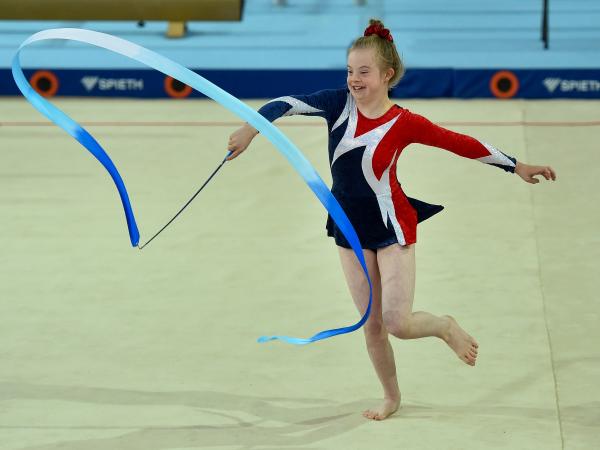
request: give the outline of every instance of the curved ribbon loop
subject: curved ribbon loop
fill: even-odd
[[[313,167],[296,146],[276,127],[265,118],[241,101],[196,73],[157,53],[126,40],[107,34],[84,29],[70,28],[47,29],[34,34],[25,40],[20,46],[12,60],[12,73],[18,87],[26,98],[36,109],[78,141],[95,156],[110,174],[118,190],[125,213],[131,242],[133,246],[138,245],[140,236],[124,182],[112,161],[97,141],[80,125],[37,93],[26,80],[20,65],[19,54],[24,47],[35,42],[54,39],[72,40],[91,44],[125,56],[153,68],[186,84],[214,100],[250,124],[266,137],[286,158],[307,184],[327,210],[350,244],[364,271],[370,290],[368,307],[360,321],[351,326],[322,331],[307,339],[284,336],[261,336],[257,342],[266,342],[272,340],[282,340],[292,344],[302,345],[337,335],[351,332],[361,327],[366,321],[370,313],[372,302],[372,284],[358,237],[348,218],[336,199]]]

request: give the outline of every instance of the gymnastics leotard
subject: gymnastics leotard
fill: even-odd
[[[361,115],[349,90],[345,88],[323,90],[307,95],[295,95],[276,98],[262,106],[258,112],[271,122],[280,117],[299,114],[324,117],[327,122],[329,137],[329,159],[333,182],[331,191],[342,207],[356,231],[363,248],[370,249],[381,248],[396,242],[403,246],[415,243],[417,224],[442,210],[444,206],[431,204],[405,196],[396,176],[396,163],[403,149],[413,142],[441,148],[458,155],[498,167],[508,172],[514,173],[517,161],[494,147],[469,136],[451,131],[434,124],[424,117],[394,104],[382,117],[371,119]],[[333,237],[337,245],[350,248],[349,243],[328,214],[326,227],[328,236]]]

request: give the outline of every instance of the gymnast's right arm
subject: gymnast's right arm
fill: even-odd
[[[280,97],[273,99],[261,107],[258,111],[261,115],[271,122],[282,116],[301,115],[318,116],[323,117],[328,120],[328,114],[339,99],[340,91],[328,89],[319,91],[309,95],[296,95]],[[252,140],[258,133],[256,129],[246,122],[244,125],[230,135],[227,149],[233,152],[227,159],[228,161],[233,159],[246,150]]]
[[[235,158],[244,151],[245,151],[254,137],[258,134],[258,130],[253,127],[247,123],[243,123],[245,124],[230,135],[227,147],[229,151],[234,152],[225,160],[229,161]]]

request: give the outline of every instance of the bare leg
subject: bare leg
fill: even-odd
[[[387,332],[382,322],[381,295],[381,282],[375,252],[368,250],[364,250],[367,267],[373,286],[373,301],[370,315],[364,326],[364,330],[367,349],[372,363],[383,387],[384,397],[383,403],[376,408],[369,409],[363,412],[363,416],[371,419],[382,420],[397,410],[400,402],[400,393],[398,385],[393,351],[389,341]],[[351,295],[360,314],[364,314],[368,305],[369,295],[369,287],[363,271],[352,250],[338,247],[342,266]]]
[[[439,317],[424,311],[412,312],[415,282],[415,245],[400,246],[399,244],[394,244],[377,251],[377,262],[381,274],[382,292],[382,314],[384,325],[389,333],[401,339],[413,339],[434,336],[444,340],[465,363],[474,366],[477,356],[478,343],[461,328],[453,317],[449,316]]]

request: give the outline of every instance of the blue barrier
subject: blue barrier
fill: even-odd
[[[559,98],[600,99],[600,69],[522,69],[506,70],[441,68],[443,69],[410,69],[392,94],[396,98],[507,98],[546,99]],[[79,70],[71,69],[50,70],[51,74],[29,69],[24,72],[29,81],[35,75],[41,88],[51,89],[54,81],[47,78],[54,74],[57,83],[55,95],[72,96],[128,97],[147,98],[166,98],[173,96],[203,97],[202,93],[192,90],[187,91],[184,86],[155,71],[143,69],[136,70],[94,69]],[[323,89],[345,86],[345,69],[321,70],[196,70],[195,72],[210,80],[238,98],[273,98],[284,95],[308,93]],[[20,95],[9,69],[0,69],[0,95]]]

